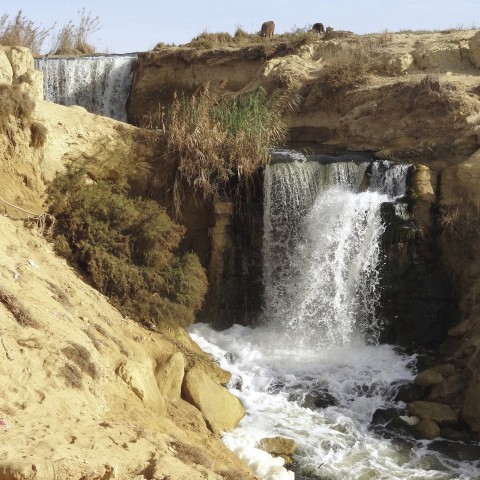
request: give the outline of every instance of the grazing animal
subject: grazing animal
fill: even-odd
[[[325,29],[323,23],[314,23],[311,30],[316,32],[320,34],[325,32]]]
[[[273,36],[275,27],[275,25],[273,21],[267,21],[262,24],[260,34],[263,37],[269,37]]]

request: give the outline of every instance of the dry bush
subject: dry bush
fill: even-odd
[[[201,465],[207,468],[213,468],[213,460],[209,457],[206,454],[203,450],[198,447],[177,440],[171,443],[171,446],[176,450],[176,455],[183,463],[192,464],[196,464]]]
[[[47,135],[47,128],[42,124],[38,122],[33,121],[30,126],[31,137],[30,142],[30,146],[36,149],[43,147],[46,141]]]
[[[26,18],[21,10],[20,10],[12,20],[9,15],[5,14],[0,17],[0,45],[7,46],[20,46],[29,48],[34,54],[39,54],[46,39],[49,35],[53,27],[47,28],[43,28],[35,25],[34,22]]]
[[[96,365],[92,361],[90,352],[83,346],[79,344],[73,342],[67,347],[65,347],[61,350],[64,355],[75,364],[82,372],[87,374],[93,379],[98,378],[98,371]]]
[[[320,80],[322,86],[322,90],[328,95],[340,94],[358,87],[367,83],[369,70],[371,66],[371,58],[365,50],[361,49],[350,49],[341,50],[328,60],[328,62],[324,68]]]
[[[92,54],[96,52],[95,48],[88,40],[90,36],[101,28],[99,16],[93,17],[90,11],[88,13],[84,7],[82,10],[78,11],[79,19],[78,25],[72,19],[57,33],[53,41],[53,46],[50,52],[59,55],[65,55]]]
[[[14,317],[18,324],[24,327],[40,328],[40,324],[33,318],[27,307],[23,303],[17,296],[7,291],[4,287],[0,287],[0,301]]]
[[[64,379],[66,384],[71,387],[78,389],[81,389],[83,386],[83,377],[82,372],[75,366],[70,364],[66,364],[59,370],[59,375]]]
[[[26,128],[30,126],[32,116],[35,106],[35,102],[26,92],[22,91],[18,85],[14,85],[0,84],[0,134],[4,134],[8,136],[12,143],[14,143],[14,131],[15,127]]]
[[[209,33],[205,31],[200,34],[189,42],[187,46],[194,48],[201,49],[211,49],[218,46],[223,45],[229,45],[234,43],[233,38],[230,34],[226,32],[214,33]]]
[[[446,81],[441,82],[438,75],[428,74],[421,77],[419,81],[406,83],[403,87],[401,94],[402,98],[402,103],[406,106],[406,110],[409,114],[417,109],[428,109],[432,112],[434,111],[439,114],[454,113],[458,110],[462,110],[466,106],[463,100],[458,98],[452,98],[450,94],[456,91],[455,85]]]
[[[457,204],[453,206],[445,206],[441,208],[440,223],[443,233],[457,239],[465,240],[467,238],[476,237],[480,239],[480,208],[470,202],[468,198],[461,198]]]

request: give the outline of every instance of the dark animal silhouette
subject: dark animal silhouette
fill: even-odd
[[[325,32],[325,29],[323,23],[315,23],[312,27],[312,29],[311,30],[316,32],[320,34]]]
[[[267,21],[262,24],[260,34],[263,37],[269,37],[273,36],[275,27],[275,25],[273,21]]]

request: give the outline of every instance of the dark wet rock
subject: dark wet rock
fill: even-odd
[[[400,386],[396,395],[394,399],[395,402],[402,402],[409,403],[415,401],[424,399],[424,393],[422,389],[418,386],[411,383],[408,384],[404,384]]]
[[[315,409],[321,409],[326,408],[330,406],[337,406],[338,402],[336,398],[325,389],[316,389],[310,391],[305,395],[302,406],[306,408]]]
[[[480,444],[477,442],[468,443],[456,442],[448,440],[437,440],[432,442],[428,445],[428,449],[434,451],[441,453],[447,457],[460,461],[465,462],[477,461],[480,457]]]
[[[448,440],[459,441],[467,441],[471,440],[471,433],[468,431],[464,429],[465,430],[460,430],[450,427],[443,427],[445,428],[441,428],[441,431],[440,436]]]
[[[419,438],[426,439],[434,439],[440,435],[440,428],[438,424],[433,420],[428,418],[424,418],[426,419],[421,420],[419,424],[415,426]]]
[[[392,420],[397,418],[401,414],[401,410],[397,408],[393,407],[391,408],[381,409],[377,409],[373,414],[372,418],[371,423],[375,425],[381,425],[385,426],[391,422]]]

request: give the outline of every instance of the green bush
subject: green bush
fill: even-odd
[[[85,168],[69,168],[64,174],[57,176],[48,189],[49,212],[56,217],[54,234],[57,251],[79,266],[89,277],[94,287],[106,295],[126,314],[145,324],[170,327],[178,325],[185,326],[193,322],[196,313],[201,307],[207,286],[205,273],[196,255],[189,253],[180,255],[177,250],[185,229],[172,221],[163,208],[153,201],[131,196],[127,182],[118,169],[115,175],[105,174],[92,183]]]

